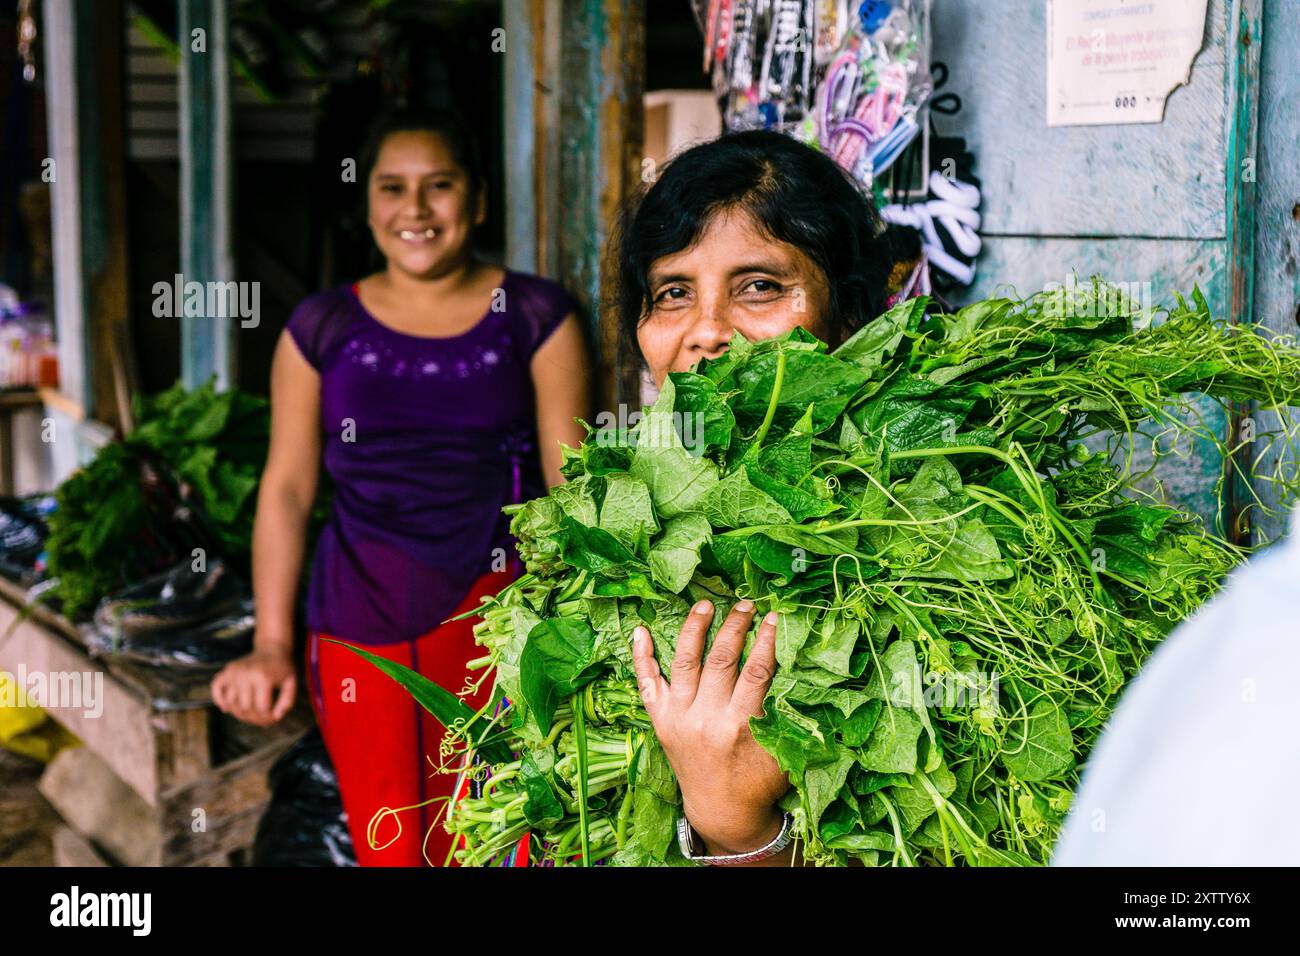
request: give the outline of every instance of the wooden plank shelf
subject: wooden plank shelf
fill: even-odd
[[[249,847],[270,796],[267,774],[272,764],[314,721],[303,694],[297,707],[276,726],[264,729],[240,725],[211,705],[208,689],[211,674],[180,675],[165,668],[91,656],[76,625],[48,608],[38,606],[25,612],[26,592],[13,582],[0,581],[0,670],[44,674],[48,683],[56,676],[78,674],[102,687],[101,698],[88,708],[85,701],[55,700],[45,705],[49,714],[79,737],[102,770],[97,784],[92,773],[57,773],[58,758],[42,780],[43,792],[70,826],[94,843],[97,835],[78,830],[75,820],[95,819],[107,826],[115,813],[132,813],[131,832],[139,832],[140,845],[129,862],[147,865],[221,865],[232,853]],[[119,799],[108,796],[112,789],[103,785],[104,774],[122,783]],[[86,815],[86,801],[98,806],[99,814]]]

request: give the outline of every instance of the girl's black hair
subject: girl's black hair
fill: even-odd
[[[465,171],[469,180],[471,198],[476,198],[486,181],[480,150],[471,128],[459,114],[451,110],[405,107],[384,113],[372,124],[358,158],[358,181],[362,186],[363,201],[366,193],[365,186],[368,182],[384,142],[390,135],[400,132],[427,132],[436,134],[443,140],[457,165]]]
[[[369,180],[385,140],[392,134],[400,132],[427,132],[437,134],[446,145],[453,159],[466,173],[468,178],[471,204],[475,201],[485,185],[485,173],[479,146],[471,128],[461,115],[451,110],[415,107],[400,107],[381,114],[371,126],[358,155],[358,179],[357,202],[353,212],[356,237],[370,270],[383,269],[384,258],[369,235],[368,222]]]
[[[883,312],[890,274],[902,251],[895,231],[886,228],[875,207],[832,158],[781,133],[762,129],[727,134],[686,150],[669,162],[652,186],[632,198],[621,217],[614,246],[614,303],[624,355],[640,356],[636,333],[642,317],[652,305],[648,274],[654,261],[693,246],[714,214],[733,208],[745,209],[769,237],[800,249],[823,271],[829,285],[829,337],[833,345]]]

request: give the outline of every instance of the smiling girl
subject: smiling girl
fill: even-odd
[[[315,550],[307,606],[307,667],[311,701],[335,767],[358,858],[363,865],[417,865],[446,858],[451,838],[433,822],[453,782],[428,763],[438,761],[443,730],[399,685],[329,638],[358,644],[458,691],[470,677],[465,664],[477,655],[470,619],[442,624],[510,583],[520,566],[501,506],[535,497],[561,481],[559,443],[578,445],[584,433],[574,417],[589,417],[590,368],[572,297],[552,281],[483,263],[472,255],[471,233],[485,218],[488,199],[472,138],[454,116],[405,112],[380,120],[358,165],[367,189],[369,229],[386,265],[379,273],[308,298],[294,312],[276,348],[272,371],[272,439],[259,493],[252,553],[257,617],[254,653],[224,668],[212,685],[216,706],[247,722],[268,726],[289,712],[297,689],[292,654],[294,609],[309,514],[322,461],[336,488],[330,516]],[[381,809],[416,808],[397,816],[371,821]]]

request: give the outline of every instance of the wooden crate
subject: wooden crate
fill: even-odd
[[[73,623],[42,607],[24,617],[22,591],[10,582],[0,580],[0,668],[16,674],[21,664],[28,673],[102,675],[102,714],[86,714],[86,707],[47,707],[47,712],[79,737],[101,766],[137,801],[111,797],[113,787],[90,771],[78,774],[57,771],[53,763],[42,782],[42,791],[73,829],[98,844],[97,835],[78,828],[77,824],[113,829],[113,814],[130,816],[125,824],[138,834],[138,843],[117,862],[145,865],[223,865],[232,853],[250,846],[270,796],[266,773],[282,752],[314,721],[303,694],[295,710],[273,728],[230,727],[235,722],[212,706],[208,691],[210,676],[91,656]]]

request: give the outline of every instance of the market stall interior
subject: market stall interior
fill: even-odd
[[[1289,52],[1300,37],[1300,9],[1282,0],[1153,1],[1144,21],[1092,31],[1106,0],[624,0],[266,0],[22,0],[1,13],[0,102],[5,132],[0,191],[0,847],[0,865],[356,865],[330,766],[305,699],[273,728],[247,726],[211,706],[212,674],[252,648],[252,512],[268,442],[270,357],[293,306],[314,291],[357,278],[375,256],[357,198],[356,158],[369,118],[394,102],[458,108],[483,145],[489,214],[475,238],[485,261],[557,279],[573,293],[597,361],[600,407],[620,423],[611,442],[597,434],[565,464],[569,489],[515,510],[529,575],[490,603],[479,637],[521,719],[504,739],[465,719],[463,737],[492,757],[447,821],[463,839],[461,863],[661,862],[677,858],[672,775],[636,697],[630,654],[612,650],[635,619],[670,643],[692,599],[755,596],[766,609],[807,611],[778,640],[784,680],[761,736],[796,784],[789,802],[806,856],[824,862],[1046,863],[1083,759],[1112,702],[1161,638],[1249,551],[1278,539],[1296,492],[1295,349],[1300,231],[1300,129],[1283,108],[1300,90]],[[656,383],[617,333],[608,247],[625,200],[657,182],[671,158],[722,131],[772,129],[834,159],[896,237],[888,313],[836,353],[796,331]],[[1000,671],[1023,712],[1019,730],[990,710],[969,721],[913,700],[886,740],[868,665],[875,653],[888,673]],[[627,437],[627,410],[647,406],[643,433],[685,410],[704,416],[703,444],[654,462]],[[574,659],[545,661],[549,683],[520,684],[517,635],[544,657],[563,644]],[[916,607],[943,603],[997,653],[958,640]],[[685,469],[714,491],[683,509],[661,475]],[[448,720],[472,717],[427,687],[421,700]],[[313,536],[330,513],[326,487],[312,512]],[[1021,637],[1052,615],[1045,644]],[[948,521],[959,555],[930,533]]]

